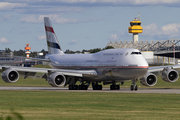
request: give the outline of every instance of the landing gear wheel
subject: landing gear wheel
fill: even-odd
[[[98,85],[98,82],[94,83],[95,82],[92,82],[92,86],[93,90],[102,90],[102,85]]]
[[[78,90],[78,86],[76,85],[69,85],[69,90]]]
[[[82,85],[79,85],[79,90],[82,90]]]
[[[115,86],[114,85],[110,85],[110,90],[114,90],[115,88]]]
[[[87,85],[83,85],[83,90],[87,90],[88,88],[88,86]]]
[[[120,90],[120,86],[118,85],[116,85],[116,90]]]
[[[136,85],[134,90],[137,91],[138,89],[137,85]]]
[[[97,90],[97,85],[93,85],[93,90]]]
[[[132,84],[130,88],[131,91],[135,90],[136,92],[138,89],[138,88],[136,84],[136,83],[138,79],[133,79],[132,82]]]
[[[133,91],[134,90],[134,86],[132,85],[131,84],[130,90]]]
[[[93,85],[93,90],[97,90],[97,85]]]
[[[88,88],[88,86],[86,85],[79,85],[79,90],[87,90]]]
[[[93,88],[93,90],[102,90],[102,85],[94,85]]]
[[[73,86],[71,85],[69,85],[69,90],[73,90]]]
[[[97,88],[98,90],[102,90],[102,85],[98,85]]]
[[[78,85],[74,85],[73,88],[73,90],[78,90]]]
[[[110,88],[110,90],[119,90],[120,88],[120,86],[118,85],[111,85]]]

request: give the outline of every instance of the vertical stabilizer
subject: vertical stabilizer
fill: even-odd
[[[64,54],[62,50],[61,49],[60,45],[59,44],[56,36],[51,23],[49,17],[44,17],[44,21],[46,34],[47,43],[48,49],[49,54]]]

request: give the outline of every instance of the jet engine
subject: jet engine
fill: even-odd
[[[147,73],[144,77],[140,78],[140,83],[145,86],[150,86],[150,87],[155,85],[157,83],[157,79],[156,75],[155,75],[152,73]]]
[[[168,68],[166,69],[162,72],[162,79],[167,82],[176,82],[178,80],[179,76],[178,72],[177,71],[173,69]]]
[[[59,87],[64,85],[66,81],[66,80],[65,76],[61,73],[54,72],[56,73],[53,73],[47,77],[47,80],[50,85],[54,87]]]
[[[7,83],[12,83],[16,82],[19,78],[19,74],[16,70],[12,69],[8,69],[4,71],[3,71],[1,75],[2,79]]]

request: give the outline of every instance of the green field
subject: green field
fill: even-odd
[[[86,92],[78,92],[68,91],[64,92],[60,91],[0,91],[0,116],[4,117],[5,120],[8,115],[13,116],[11,113],[11,109],[14,109],[14,111],[19,113],[27,120],[35,119],[40,120],[57,120],[61,119],[65,120],[69,120],[73,119],[78,120],[86,120],[98,119],[109,120],[128,119],[143,120],[145,119],[149,120],[154,119],[158,120],[160,119],[164,120],[165,119],[180,119],[180,95],[176,94],[139,94],[117,93],[102,93],[94,92],[96,93]],[[51,86],[44,79],[36,78],[29,78],[25,80],[21,78],[20,80],[15,83],[5,83],[1,78],[0,82],[0,86]],[[150,88],[180,88],[180,80],[174,83],[167,83],[160,79],[155,87]],[[131,81],[125,83],[122,87],[130,87]],[[144,87],[138,81],[137,83],[140,88]],[[109,85],[104,86],[109,88]]]
[[[107,93],[75,92],[41,91],[0,91],[0,111],[1,115],[5,118],[9,115],[13,116],[10,111],[12,108],[16,112],[20,113],[26,120],[30,120],[34,119],[41,120],[60,120],[58,119],[68,120],[72,119],[79,120],[94,120],[100,119],[107,120],[130,119],[142,120],[147,119],[148,120],[154,119],[158,120],[171,119],[180,119],[180,95],[172,94],[135,94],[113,93]]]
[[[116,93],[86,92],[64,91],[65,92],[59,91],[6,91],[0,90],[0,120],[3,118],[4,120],[9,116],[17,119],[11,110],[12,108],[16,112],[23,116],[25,120],[30,120],[34,119],[41,120],[58,120],[60,119],[65,120],[69,120],[73,119],[78,120],[95,120],[99,119],[106,120],[117,120],[121,119],[140,120],[149,120],[154,119],[159,120],[180,119],[180,95],[176,94],[150,94]],[[20,79],[15,83],[6,83],[0,78],[0,86],[50,86],[45,79],[38,78],[34,78],[30,77],[26,79],[21,79],[24,77],[20,77]],[[174,83],[170,83],[164,82],[158,75],[158,82],[155,86],[150,88],[180,88],[180,80]],[[129,88],[131,84],[131,81],[123,83],[125,84],[120,87]],[[141,88],[145,88],[145,86],[142,86],[138,80],[137,85]],[[109,87],[109,85],[105,85],[104,87]]]

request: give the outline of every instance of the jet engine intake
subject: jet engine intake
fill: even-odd
[[[64,85],[66,81],[66,77],[61,73],[56,72],[54,73],[53,73],[47,77],[47,80],[50,85],[54,87],[59,87]]]
[[[145,86],[149,86],[149,87],[153,86],[157,83],[157,79],[156,75],[155,75],[152,73],[147,73],[144,77],[140,78],[140,83]]]
[[[12,69],[8,69],[4,71],[3,71],[1,75],[2,79],[7,83],[12,83],[16,82],[19,78],[19,74],[16,70]]]
[[[162,73],[162,79],[167,82],[176,82],[177,81],[179,77],[179,73],[175,70],[174,69],[166,68]]]

